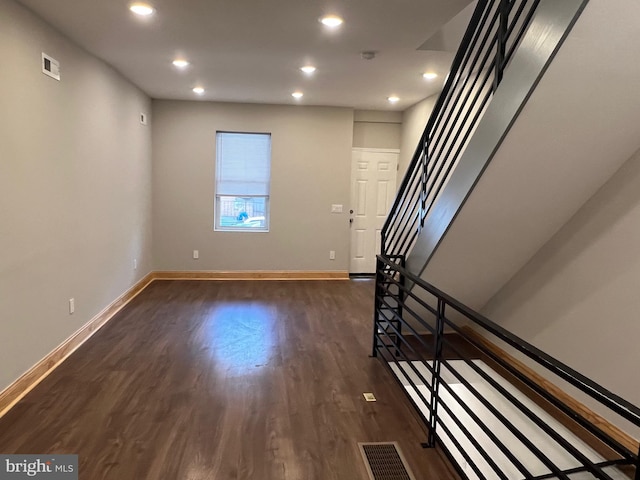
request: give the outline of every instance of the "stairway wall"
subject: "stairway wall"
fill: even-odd
[[[547,68],[558,71],[554,56],[588,0],[572,0],[558,3],[551,0],[543,1],[539,5],[527,31],[512,58],[501,83],[466,142],[461,156],[455,159],[455,166],[429,212],[416,243],[407,260],[408,269],[417,274],[425,273],[424,278],[441,286],[469,303],[486,293],[486,288],[497,288],[505,282],[504,263],[492,263],[491,280],[480,285],[466,283],[470,277],[463,270],[481,265],[485,259],[482,255],[488,252],[502,260],[503,254],[508,261],[514,261],[509,256],[512,252],[503,245],[497,250],[486,217],[468,213],[471,209],[466,203],[469,196],[473,207],[481,206],[480,215],[488,208],[496,215],[495,223],[500,227],[515,213],[512,208],[536,195],[538,190],[531,191],[528,177],[516,178],[520,171],[535,170],[546,173],[548,166],[563,160],[549,156],[539,157],[549,142],[545,142],[545,134],[552,139],[557,135],[558,127],[566,126],[562,113],[557,119],[551,118],[560,112],[571,111],[563,101],[566,97],[558,98],[557,89],[564,87],[563,82],[572,81],[572,75],[555,77],[549,82]],[[515,200],[503,195],[514,180],[521,180],[517,193],[525,193]],[[534,243],[526,261],[542,243]],[[588,197],[581,197],[574,206],[574,211]],[[540,229],[545,241],[551,233]],[[461,242],[467,250],[460,251],[456,241]],[[561,218],[556,229],[567,219],[568,215]],[[579,122],[583,117],[568,115]],[[593,173],[587,168],[585,178]],[[544,180],[553,181],[554,177],[550,176]],[[539,93],[546,83],[546,91]],[[529,241],[525,248],[531,248]]]
[[[633,79],[640,78],[640,65],[633,59],[640,46],[640,34],[632,19],[640,14],[640,5],[630,0],[618,2],[619,9],[612,9],[603,0],[591,0],[569,36],[541,80],[432,257],[422,277],[474,308],[479,310],[549,240],[640,146],[640,125],[637,121],[637,113],[640,109],[640,92]],[[608,75],[606,83],[610,87],[604,92],[603,77],[593,74],[595,65]],[[603,25],[616,25],[616,29],[603,28]]]
[[[640,151],[637,151],[618,171],[533,257],[485,306],[483,313],[506,328],[635,404],[640,405],[640,386],[637,381],[637,367],[640,363],[640,349],[636,346],[640,333],[638,287],[640,283]]]

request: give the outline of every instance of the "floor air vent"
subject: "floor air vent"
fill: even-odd
[[[371,480],[416,480],[405,461],[397,442],[378,442],[376,443],[358,443],[365,463],[365,465]]]

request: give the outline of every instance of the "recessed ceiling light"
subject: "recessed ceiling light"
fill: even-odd
[[[155,9],[150,5],[146,3],[137,2],[130,4],[129,9],[134,13],[141,16],[148,16],[154,13]]]
[[[428,72],[423,74],[423,78],[424,78],[428,80],[432,80],[438,77],[439,76],[435,73],[431,72]]]
[[[205,93],[205,89],[203,87],[197,86],[192,89],[193,92],[199,95],[203,95]]]
[[[316,71],[316,67],[311,65],[307,65],[302,67],[301,66],[300,70],[307,74],[311,74],[315,72]]]
[[[400,99],[399,97],[395,96],[391,96],[387,98],[390,103],[397,103]]]
[[[303,93],[299,91],[296,91],[291,94],[295,99],[299,99],[303,97],[304,94]]]
[[[334,28],[339,26],[343,23],[343,19],[340,17],[336,15],[328,15],[321,18],[320,21],[322,24],[328,27]]]
[[[180,59],[175,59],[172,63],[174,66],[180,69],[184,69],[190,65],[190,62],[186,61],[188,60]]]

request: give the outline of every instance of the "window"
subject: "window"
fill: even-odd
[[[269,231],[269,222],[270,165],[271,159],[271,135],[259,133],[216,132],[216,141],[215,225],[215,230],[232,231]]]

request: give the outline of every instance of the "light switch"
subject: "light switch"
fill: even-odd
[[[341,204],[332,204],[331,208],[331,212],[334,213],[342,213],[343,211],[343,205]]]

